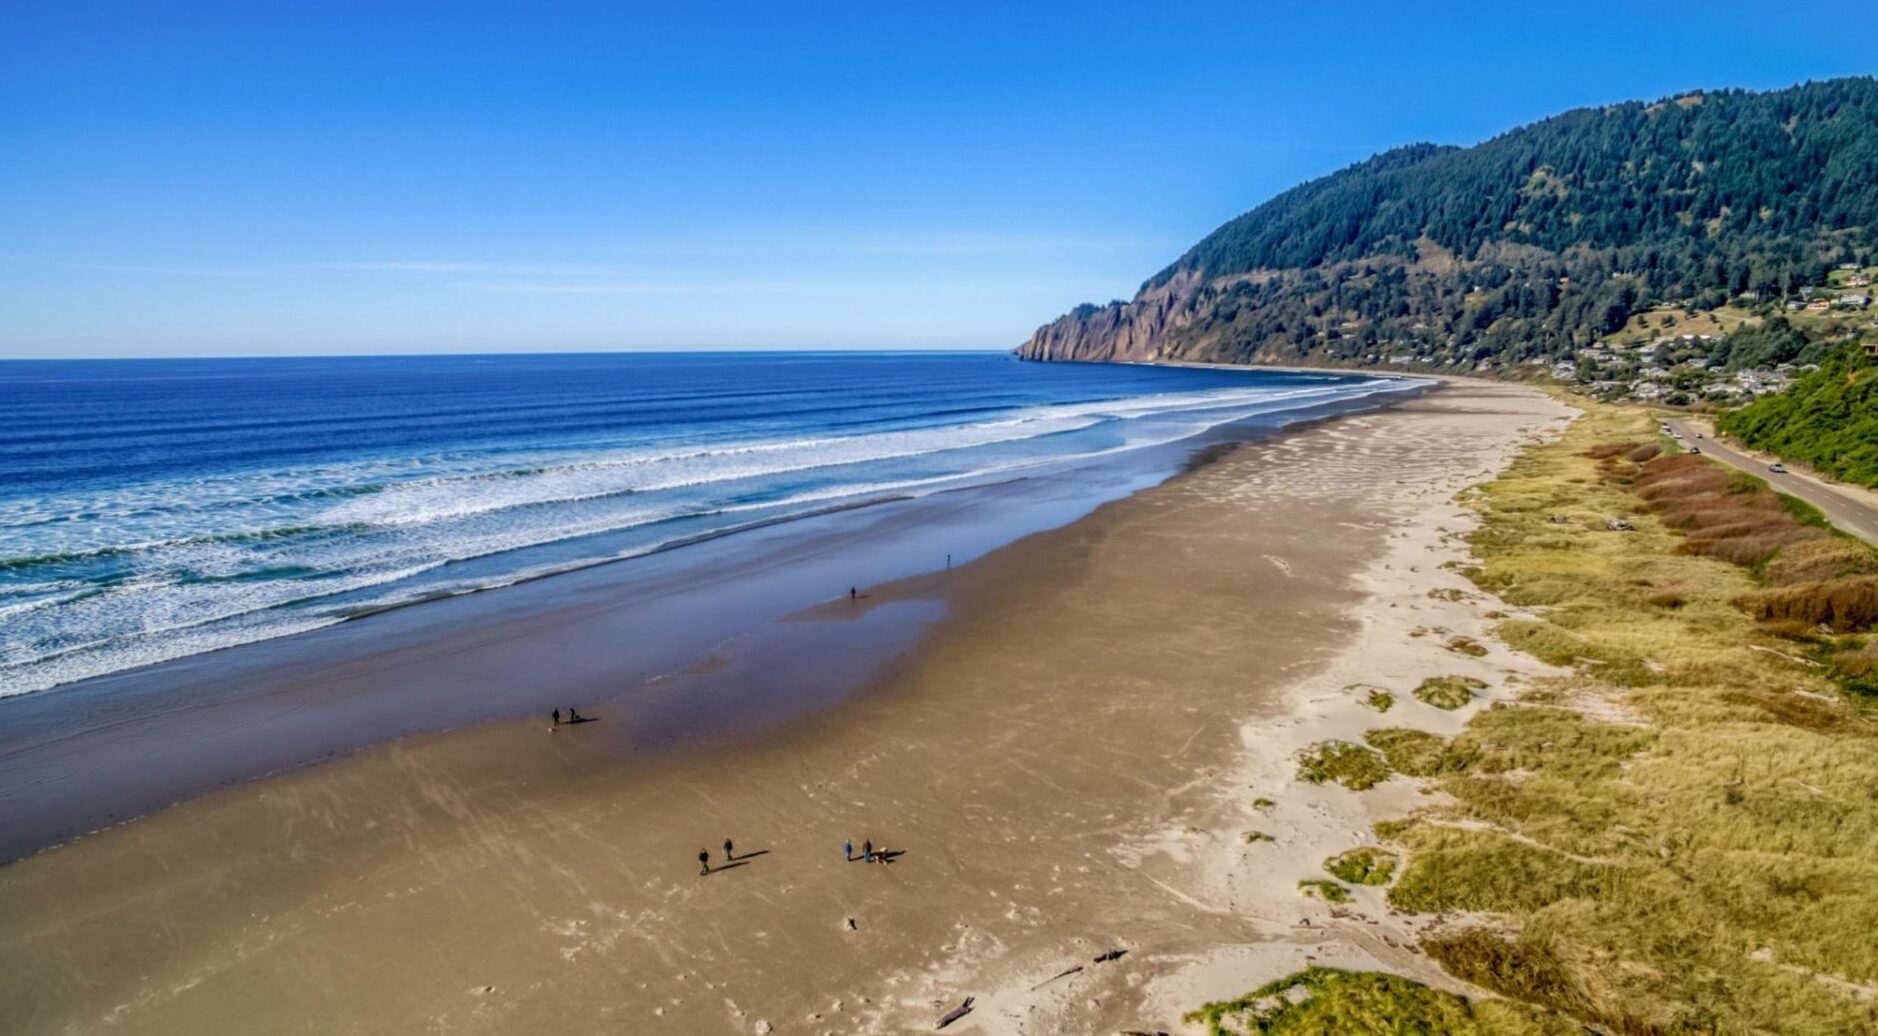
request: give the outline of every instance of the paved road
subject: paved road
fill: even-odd
[[[1711,426],[1686,420],[1669,420],[1668,427],[1684,436],[1683,444],[1697,446],[1708,457],[1765,479],[1777,491],[1799,498],[1819,508],[1836,527],[1878,546],[1878,493],[1852,487],[1838,486],[1801,472],[1774,473],[1767,470],[1772,458],[1763,459],[1736,446],[1716,440]],[[1704,434],[1704,439],[1694,439],[1697,432]]]

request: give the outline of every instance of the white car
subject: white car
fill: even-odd
[[[1777,462],[1768,466],[1768,471],[1772,473],[1783,474],[1787,471],[1783,464]]]

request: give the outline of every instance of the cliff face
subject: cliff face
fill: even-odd
[[[1179,354],[1173,341],[1192,318],[1192,303],[1199,276],[1191,271],[1179,271],[1164,284],[1144,290],[1133,302],[1083,307],[1039,328],[1018,351],[1018,356],[1035,361],[1136,362],[1190,358]]]

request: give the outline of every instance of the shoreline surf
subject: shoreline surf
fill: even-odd
[[[619,752],[668,751],[783,722],[852,692],[915,640],[928,616],[882,617],[866,636],[835,637],[830,646],[853,660],[835,686],[749,700],[737,716],[658,703],[657,682],[708,657],[725,638],[761,636],[791,615],[827,602],[850,584],[866,586],[931,571],[949,553],[961,564],[1020,537],[1078,520],[1095,507],[1172,478],[1208,444],[1290,432],[1316,420],[1393,405],[1426,387],[1411,386],[1228,422],[1176,441],[1056,465],[1013,479],[949,487],[913,497],[861,502],[710,533],[678,547],[591,562],[494,587],[381,610],[312,630],[207,652],[0,700],[0,810],[14,819],[0,839],[0,860],[11,860],[225,786],[318,763],[396,738],[514,718],[568,703],[662,710],[660,721],[640,725]],[[630,658],[605,657],[611,644],[629,644]]]
[[[1315,378],[1102,370],[1038,372],[1005,357],[835,360],[787,356],[728,368],[716,361],[620,359],[572,369],[522,360],[522,416],[481,367],[429,384],[436,364],[413,363],[402,375],[336,361],[330,372],[315,365],[271,390],[366,396],[396,387],[395,403],[284,402],[281,416],[233,410],[213,432],[179,401],[149,417],[128,416],[79,447],[60,439],[62,425],[111,408],[96,386],[77,393],[68,412],[29,405],[22,428],[0,437],[0,460],[13,465],[13,491],[0,491],[0,603],[12,635],[0,644],[0,697],[62,689],[80,681],[247,643],[303,633],[349,618],[695,542],[713,533],[881,496],[922,494],[1177,440],[1235,416],[1270,414],[1400,387],[1400,380],[1352,375]],[[330,428],[323,453],[245,438],[356,408],[358,429]],[[472,401],[487,406],[491,431],[466,433],[461,415]],[[764,387],[728,390],[718,380],[751,364]],[[0,398],[34,399],[31,378],[0,379]],[[161,390],[197,406],[217,405],[188,388]],[[941,380],[929,400],[921,378]],[[265,415],[275,425],[248,432]]]

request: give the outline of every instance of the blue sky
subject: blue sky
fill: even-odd
[[[1420,140],[1466,144],[1567,108],[1718,86],[1779,87],[1805,79],[1877,72],[1869,30],[1837,31],[1844,4],[1440,4],[1152,4],[216,4],[9,0],[0,7],[0,357],[766,347],[1009,347],[1076,302],[1123,297],[1203,233],[1276,192],[1394,145]]]

